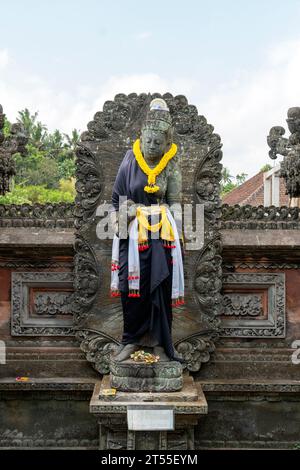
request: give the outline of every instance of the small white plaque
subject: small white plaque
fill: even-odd
[[[127,409],[127,421],[129,430],[138,431],[148,430],[151,431],[155,431],[174,430],[174,409],[171,407],[161,407],[153,405],[148,407],[128,406]]]

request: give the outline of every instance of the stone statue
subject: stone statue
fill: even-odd
[[[107,101],[88,124],[77,147],[75,221],[74,298],[73,307],[76,336],[87,359],[100,374],[110,374],[112,387],[126,391],[179,391],[183,382],[182,369],[195,373],[209,361],[217,336],[222,306],[222,265],[220,227],[220,192],[222,144],[213,127],[183,95],[133,93],[129,95],[119,94],[112,100]],[[192,217],[192,223],[183,213],[184,237],[184,287],[182,277],[181,227],[181,202],[183,207],[196,214],[199,208],[200,217]],[[129,360],[136,348],[160,357],[159,361],[151,364]],[[108,227],[107,204],[112,200],[114,209],[112,213],[115,230],[115,237],[112,244],[111,231],[106,237],[104,227]],[[202,241],[198,243],[199,228],[196,221],[202,218]],[[119,194],[127,197],[119,206]]]
[[[291,199],[290,206],[299,206],[300,188],[300,107],[293,107],[288,110],[287,122],[289,130],[291,134],[288,139],[284,137],[285,129],[280,126],[275,126],[271,128],[267,141],[270,148],[269,155],[271,159],[276,159],[278,154],[283,155],[284,158],[280,165],[280,176],[284,178],[287,192]]]
[[[141,131],[141,137],[135,141],[133,148],[127,152],[120,166],[113,189],[112,200],[115,210],[112,214],[116,232],[113,249],[112,264],[112,297],[121,296],[124,326],[121,348],[114,359],[119,362],[127,360],[134,352],[145,348],[161,361],[181,360],[175,355],[171,336],[172,306],[182,305],[184,301],[184,286],[182,260],[181,200],[182,194],[181,171],[179,158],[177,154],[177,146],[172,142],[173,130],[171,117],[166,102],[160,98],[156,98],[152,101]],[[121,213],[125,214],[129,223],[128,231],[122,239],[120,235]],[[121,206],[120,197],[127,197]],[[136,232],[137,236],[135,244],[132,238]]]

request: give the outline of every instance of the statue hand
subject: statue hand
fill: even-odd
[[[166,209],[170,209],[169,203],[168,205],[165,201],[164,203],[162,203],[160,204],[161,208],[162,206],[166,208]]]
[[[127,209],[128,225],[136,216],[136,205],[131,199],[127,200]]]

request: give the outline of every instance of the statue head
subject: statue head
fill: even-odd
[[[149,110],[141,131],[141,149],[145,158],[154,161],[161,158],[169,149],[172,143],[173,134],[172,119],[166,102],[160,98],[156,98],[151,101]]]
[[[294,108],[289,108],[288,113],[287,121],[288,127],[292,135],[294,133],[299,133],[300,129],[300,107],[292,107]]]

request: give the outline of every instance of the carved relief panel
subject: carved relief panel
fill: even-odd
[[[229,273],[223,275],[223,305],[221,318],[222,322],[220,334],[226,337],[250,337],[261,338],[272,337],[281,338],[285,337],[285,273]]]
[[[11,332],[12,336],[64,336],[73,334],[73,318],[72,311],[73,289],[73,277],[72,273],[54,272],[12,272],[12,278],[11,309],[12,313],[11,322]]]

